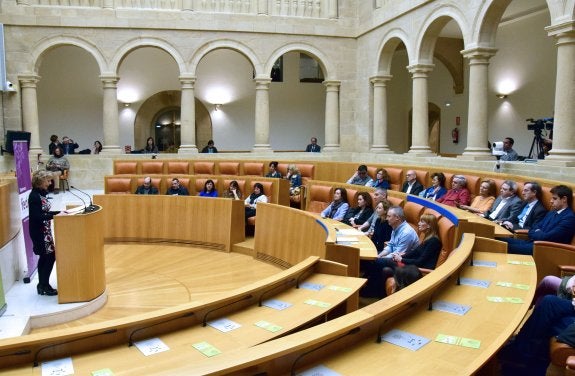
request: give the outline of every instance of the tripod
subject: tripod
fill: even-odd
[[[541,135],[542,133],[540,129],[536,129],[534,133],[534,137],[531,146],[528,156],[529,159],[538,159],[539,157],[542,153],[543,152],[542,147],[543,139]]]

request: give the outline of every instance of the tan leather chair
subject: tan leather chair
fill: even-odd
[[[236,176],[240,174],[240,163],[238,162],[219,162],[218,166],[219,168],[219,174],[222,175],[234,175]]]
[[[186,175],[190,174],[189,168],[190,164],[188,161],[171,161],[167,162],[167,173],[170,174],[179,174]]]
[[[132,193],[132,177],[105,177],[105,194],[128,194]]]
[[[332,186],[313,185],[308,189],[309,201],[306,210],[313,213],[320,213],[327,207],[328,207],[333,198]]]
[[[244,172],[243,174],[247,176],[264,176],[264,163],[258,162],[245,162],[243,165]]]
[[[69,181],[69,171],[68,169],[64,169],[62,173],[63,174],[59,176],[59,188],[63,191],[70,190]]]
[[[114,164],[114,175],[131,174],[137,174],[137,162],[133,161],[115,161]]]
[[[204,161],[200,162],[194,162],[193,165],[193,173],[195,174],[214,175],[215,171],[215,163],[213,162],[207,162]]]
[[[162,174],[163,172],[164,166],[164,162],[162,161],[142,161],[141,164],[141,174]]]

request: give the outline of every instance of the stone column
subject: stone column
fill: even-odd
[[[495,55],[497,50],[493,48],[475,48],[462,51],[463,56],[469,60],[470,71],[469,76],[468,124],[467,127],[467,145],[461,158],[479,160],[492,159],[490,151],[487,147],[488,137],[488,68],[490,58]]]
[[[412,75],[413,82],[412,107],[413,105],[412,116],[412,144],[408,153],[418,155],[433,155],[429,145],[428,97],[427,83],[428,73],[433,69],[434,65],[424,64],[417,64],[406,67]]]
[[[123,152],[119,145],[119,119],[117,93],[117,83],[120,78],[112,74],[110,75],[102,75],[100,78],[103,84],[103,134],[104,144],[101,153],[106,154],[118,154]]]
[[[103,3],[102,7],[105,9],[114,9],[114,4],[113,0],[104,0]]]
[[[37,97],[37,84],[40,78],[39,76],[32,74],[27,75],[20,75],[18,76],[20,84],[22,103],[22,113],[23,131],[30,132],[31,136],[29,148],[29,154],[34,156],[43,152],[40,142],[39,131],[39,123]]]
[[[550,154],[543,162],[547,164],[553,164],[571,167],[575,166],[575,64],[575,21],[567,24],[563,24],[559,27],[552,27],[547,28],[549,35],[554,36],[557,42],[557,69],[554,114],[553,145]]]
[[[183,75],[179,77],[182,86],[181,87],[182,92],[181,97],[181,126],[180,130],[181,134],[181,144],[178,153],[182,154],[199,153],[196,144],[195,110],[195,96],[194,92],[195,76],[189,76]]]
[[[257,11],[258,15],[267,15],[269,14],[268,5],[268,1],[266,0],[258,0],[257,4],[258,6]]]
[[[386,75],[382,76],[378,76],[374,77],[370,80],[373,85],[373,143],[371,148],[371,152],[378,153],[387,153],[391,152],[387,143],[387,133],[388,129],[387,114],[387,82],[393,77],[390,75]]]
[[[325,143],[322,151],[328,152],[329,151],[337,151],[340,149],[339,138],[339,90],[341,83],[340,81],[324,81],[323,83],[326,87],[325,121]]]
[[[269,88],[272,78],[267,77],[263,78],[255,78],[256,85],[255,110],[255,143],[252,152],[267,152],[272,151],[270,147],[269,140]]]

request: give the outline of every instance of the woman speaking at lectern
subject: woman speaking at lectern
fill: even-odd
[[[51,221],[58,212],[50,211],[51,205],[47,198],[48,188],[51,182],[52,176],[49,171],[39,170],[34,173],[32,177],[32,190],[28,198],[29,214],[29,231],[33,246],[33,252],[40,256],[38,262],[38,271],[39,283],[37,286],[37,291],[39,295],[47,295],[52,296],[57,295],[57,290],[52,288],[49,283],[49,279],[55,262],[55,247],[51,229]]]

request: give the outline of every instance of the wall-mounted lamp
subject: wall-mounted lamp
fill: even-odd
[[[124,105],[122,106],[126,107],[130,107],[131,105],[131,103],[126,102],[122,104]]]
[[[446,106],[444,107],[451,107],[452,103],[449,101],[445,101],[444,105]]]
[[[496,97],[500,99],[504,99],[508,97],[508,95],[506,94],[498,93],[497,92]]]
[[[214,104],[214,109],[215,111],[219,111],[222,105],[223,104]]]

